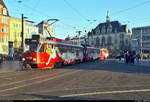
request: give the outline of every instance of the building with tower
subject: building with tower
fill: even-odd
[[[109,11],[107,11],[106,22],[98,24],[96,27],[89,32],[88,33],[88,41],[89,45],[93,45],[98,47],[101,48],[107,48],[112,56],[116,56],[121,50],[129,50],[130,48],[130,43],[131,33],[129,29],[128,28],[127,24],[123,25],[118,21],[110,21],[110,18]]]

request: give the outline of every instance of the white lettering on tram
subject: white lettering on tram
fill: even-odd
[[[47,63],[46,61],[46,64],[47,66],[52,58],[56,58],[56,52],[54,48],[52,50],[52,54],[49,58]]]

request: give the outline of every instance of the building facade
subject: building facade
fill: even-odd
[[[19,49],[21,45],[22,39],[22,32],[21,34],[22,30],[22,24],[21,19],[12,17],[10,17],[10,43],[11,41],[15,52],[17,52]]]
[[[129,30],[127,25],[120,25],[122,24],[118,21],[110,21],[109,11],[108,13],[107,11],[106,22],[102,23],[100,23],[100,24],[96,26],[97,27],[91,30],[93,31],[89,32],[88,33],[88,41],[89,45],[93,45],[98,47],[101,48],[107,48],[112,56],[116,56],[121,50],[129,50],[130,48],[130,44],[131,34],[130,30]]]
[[[132,39],[135,43],[133,45],[133,50],[139,50],[143,52],[144,53],[149,53],[150,55],[150,26],[143,26],[145,27],[140,27],[132,28]]]
[[[0,54],[6,54],[7,55],[9,50],[8,47],[9,36],[10,30],[10,23],[9,14],[7,8],[4,3],[3,0],[0,0]]]
[[[25,23],[24,30],[25,28],[24,33],[24,42],[26,38],[27,39],[31,39],[33,34],[34,36],[35,34],[38,35],[39,34],[38,31],[38,27],[34,25],[34,22],[32,21],[25,20]],[[25,49],[25,51],[29,49],[29,46],[28,45],[24,45],[25,47],[24,51]]]
[[[10,17],[10,39],[9,37],[10,41],[11,42],[12,42],[14,48],[14,52],[18,52],[19,50],[20,48],[21,50],[22,36],[22,20],[18,18]],[[23,29],[24,33],[23,31],[24,37],[24,43],[26,38],[27,39],[31,38],[33,34],[38,34],[38,29],[34,24],[34,22],[30,21],[24,20],[24,26],[23,24],[24,29],[23,27],[24,31]],[[27,47],[28,46],[24,45],[25,46],[24,50],[28,49],[27,48]]]

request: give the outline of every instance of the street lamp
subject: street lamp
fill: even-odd
[[[24,19],[27,19],[27,17],[24,17],[23,13],[22,16],[22,29],[21,33],[22,37],[22,43],[21,44],[22,52],[24,52]]]
[[[142,29],[141,27],[140,34],[140,45],[141,49],[140,47],[141,55],[141,61],[143,58],[143,49],[142,46],[143,48],[142,43],[143,43],[142,40],[143,35],[142,34]]]

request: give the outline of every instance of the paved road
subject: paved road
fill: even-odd
[[[78,64],[67,66],[61,68],[50,70],[37,70],[37,69],[29,71],[14,71],[4,72],[0,73],[0,83],[1,81],[0,90],[0,99],[3,100],[3,99],[20,100],[71,100],[108,100],[150,100],[150,67],[132,65],[120,64],[110,60],[104,62],[100,61],[85,63]]]

